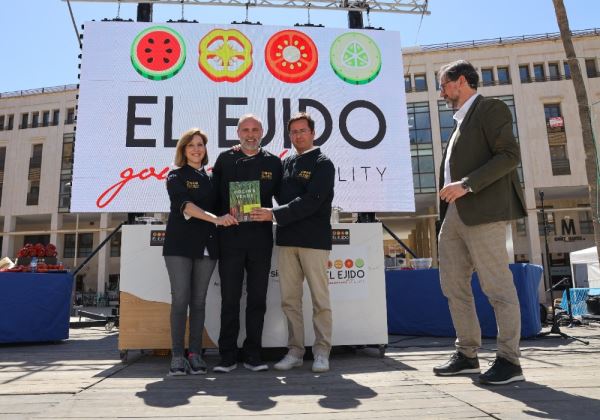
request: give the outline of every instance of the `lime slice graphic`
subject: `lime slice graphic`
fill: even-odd
[[[380,72],[382,63],[380,51],[375,42],[369,37],[363,34],[354,32],[339,35],[334,41],[330,49],[330,63],[332,68],[336,75],[346,82],[352,84],[366,84],[375,79]]]

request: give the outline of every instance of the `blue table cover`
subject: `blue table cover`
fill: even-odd
[[[56,341],[69,338],[70,305],[73,282],[72,276],[68,273],[0,273],[0,343]]]
[[[392,270],[386,271],[386,290],[388,329],[389,334],[440,336],[449,336],[454,337],[456,334],[453,326],[447,301],[441,290],[438,268],[426,270]],[[529,337],[534,336],[541,331],[540,311],[538,293],[538,289],[543,270],[541,266],[530,264],[511,264],[510,266],[520,302],[522,327],[521,332],[522,337]],[[483,337],[494,337],[498,334],[494,312],[487,298],[482,292],[475,272],[472,281],[473,290],[477,312],[481,327]]]
[[[586,301],[589,296],[593,296],[600,295],[600,288],[570,288],[571,306],[572,311],[574,316],[580,316],[588,313],[587,305]],[[567,301],[566,290],[565,290],[562,297],[561,304],[561,308],[569,312],[568,303]]]

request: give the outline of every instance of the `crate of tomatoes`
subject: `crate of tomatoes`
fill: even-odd
[[[36,261],[36,266],[35,271],[42,273],[47,272],[64,272],[65,271],[63,264],[57,261],[57,250],[55,245],[51,243],[47,245],[39,243],[33,244],[27,243],[17,252],[17,259],[15,265],[11,268],[4,269],[3,271],[10,272],[30,272],[32,260]]]

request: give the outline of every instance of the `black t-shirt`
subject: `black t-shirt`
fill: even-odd
[[[260,181],[260,187],[261,207],[272,208],[272,200],[279,192],[282,174],[282,167],[281,160],[276,156],[262,149],[256,155],[248,156],[241,151],[229,150],[221,153],[217,159],[213,168],[213,177],[218,193],[218,215],[229,213],[229,183],[233,181]],[[272,222],[242,222],[236,226],[219,228],[219,239],[222,246],[238,248],[256,247],[256,246],[272,248],[273,241]]]
[[[332,244],[330,219],[331,215],[331,207],[334,195],[335,168],[331,160],[317,148],[303,154],[290,156],[283,160],[283,178],[278,203],[281,205],[273,210],[277,223],[277,245],[319,249],[332,249]]]
[[[167,189],[171,203],[163,251],[163,256],[183,256],[191,258],[203,258],[207,248],[211,259],[218,258],[217,234],[215,224],[195,218],[185,219],[183,209],[186,203],[190,202],[208,212],[215,213],[216,209],[216,191],[211,178],[204,169],[198,170],[188,165],[170,171],[167,177]]]

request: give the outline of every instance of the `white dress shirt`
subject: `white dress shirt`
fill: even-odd
[[[457,122],[457,126],[452,135],[448,143],[447,148],[448,148],[444,165],[444,187],[453,181],[450,173],[450,168],[449,163],[452,150],[456,138],[460,133],[460,126],[470,108],[475,100],[481,94],[475,93],[467,100],[453,116],[453,119]]]

